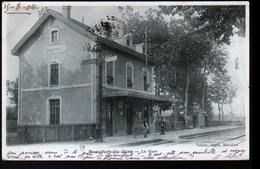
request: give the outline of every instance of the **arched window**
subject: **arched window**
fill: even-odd
[[[126,65],[126,87],[129,89],[133,89],[134,87],[134,67],[132,63],[131,62],[127,62]]]
[[[142,52],[144,55],[146,51],[146,47],[144,45],[142,48]]]
[[[105,73],[105,77],[106,83],[108,85],[114,86],[115,84],[115,61],[111,61],[109,62],[105,62],[105,71],[106,69]]]
[[[126,45],[129,46],[130,46],[130,39],[127,39],[126,41]]]
[[[143,89],[144,91],[148,91],[149,87],[149,70],[147,68],[143,68],[142,71],[142,79]]]
[[[51,95],[53,96],[48,97],[46,101],[47,105],[46,124],[62,124],[62,101],[61,97],[56,95]]]
[[[60,124],[60,100],[58,99],[51,99],[49,100],[50,110],[50,124]]]
[[[125,44],[128,48],[129,47],[131,46],[133,42],[132,43],[132,38],[131,34],[128,34],[124,36],[125,38]]]
[[[49,63],[49,67],[48,65],[49,69],[48,71],[49,73],[49,86],[52,87],[56,87],[60,85],[60,62],[56,60],[51,61]]]

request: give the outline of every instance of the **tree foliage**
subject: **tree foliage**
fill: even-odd
[[[208,34],[211,38],[219,43],[225,43],[230,44],[230,37],[235,33],[242,37],[246,36],[245,35],[245,6],[238,6],[231,5],[227,6],[160,6],[161,11],[166,14],[174,16],[177,15],[185,20],[188,19],[192,19],[191,23],[194,27],[196,32],[204,32]]]
[[[118,8],[122,18],[116,18],[107,16],[107,21],[102,21],[93,28],[89,29],[94,33],[97,32],[101,34],[105,32],[107,37],[121,29],[123,30],[123,35],[131,33],[132,35],[134,44],[138,44],[143,43],[144,48],[147,44],[147,55],[158,58],[162,64],[155,66],[156,74],[155,78],[156,86],[156,94],[174,97],[180,100],[180,111],[184,112],[185,120],[189,112],[194,114],[194,107],[199,107],[200,110],[207,111],[208,117],[212,116],[212,111],[211,102],[218,103],[220,109],[222,104],[222,115],[223,113],[223,104],[230,104],[235,96],[235,91],[227,88],[230,83],[230,78],[225,68],[227,60],[227,54],[222,46],[223,43],[229,44],[231,36],[235,33],[241,36],[245,35],[245,6],[160,6],[159,10],[149,8],[143,16],[139,12],[135,12],[131,6],[121,7],[120,5]],[[175,16],[169,22],[164,19],[164,14]]]
[[[10,96],[11,103],[15,105],[17,108],[18,104],[18,79],[17,77],[15,81],[13,81],[7,80],[6,83],[7,91],[7,95]]]
[[[217,103],[219,112],[219,122],[220,120],[220,114],[222,111],[222,121],[223,119],[223,114],[224,114],[223,110],[223,106],[226,101],[227,100],[229,95],[228,86],[230,82],[230,77],[225,69],[223,72],[216,71],[214,74],[214,78],[213,76],[211,83],[209,85],[209,94],[210,98],[213,102]]]
[[[164,95],[177,98],[180,102],[180,106],[179,110],[186,116],[190,113],[194,113],[194,103],[208,113],[208,118],[212,117],[212,111],[211,102],[222,103],[227,97],[227,89],[230,79],[225,69],[227,58],[227,54],[221,43],[229,43],[229,37],[233,35],[235,28],[243,34],[243,11],[243,7],[234,7],[198,6],[168,6],[160,7],[160,10],[150,9],[145,12],[145,16],[141,16],[138,11],[134,13],[132,7],[128,6],[125,8],[119,7],[122,17],[120,23],[126,34],[132,32],[134,43],[146,43],[145,38],[145,32],[147,32],[148,56],[157,57],[162,63],[156,67],[156,75],[155,79],[156,85],[156,94],[160,95]],[[179,15],[179,17],[173,18],[168,22],[164,19],[163,14]],[[220,16],[213,16],[214,11],[218,11]],[[229,15],[235,16],[230,18]],[[236,13],[240,11],[239,15]]]

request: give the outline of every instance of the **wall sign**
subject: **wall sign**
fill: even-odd
[[[67,47],[63,45],[54,45],[56,46],[52,46],[44,48],[44,54],[50,54],[61,53],[66,51]]]

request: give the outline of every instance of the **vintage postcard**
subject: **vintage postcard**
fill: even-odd
[[[69,160],[127,161],[167,160],[249,160],[249,8],[249,2],[90,2],[7,2],[2,2],[2,142],[2,160],[12,161]]]

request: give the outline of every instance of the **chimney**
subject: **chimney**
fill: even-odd
[[[71,6],[64,6],[62,7],[63,11],[63,16],[66,18],[70,18],[71,16]]]
[[[118,36],[119,37],[123,37],[125,34],[125,32],[121,23],[118,29],[118,33],[119,31]]]
[[[45,14],[48,9],[46,8],[48,7],[42,7],[42,10],[38,11],[38,17],[41,18],[41,16]]]

